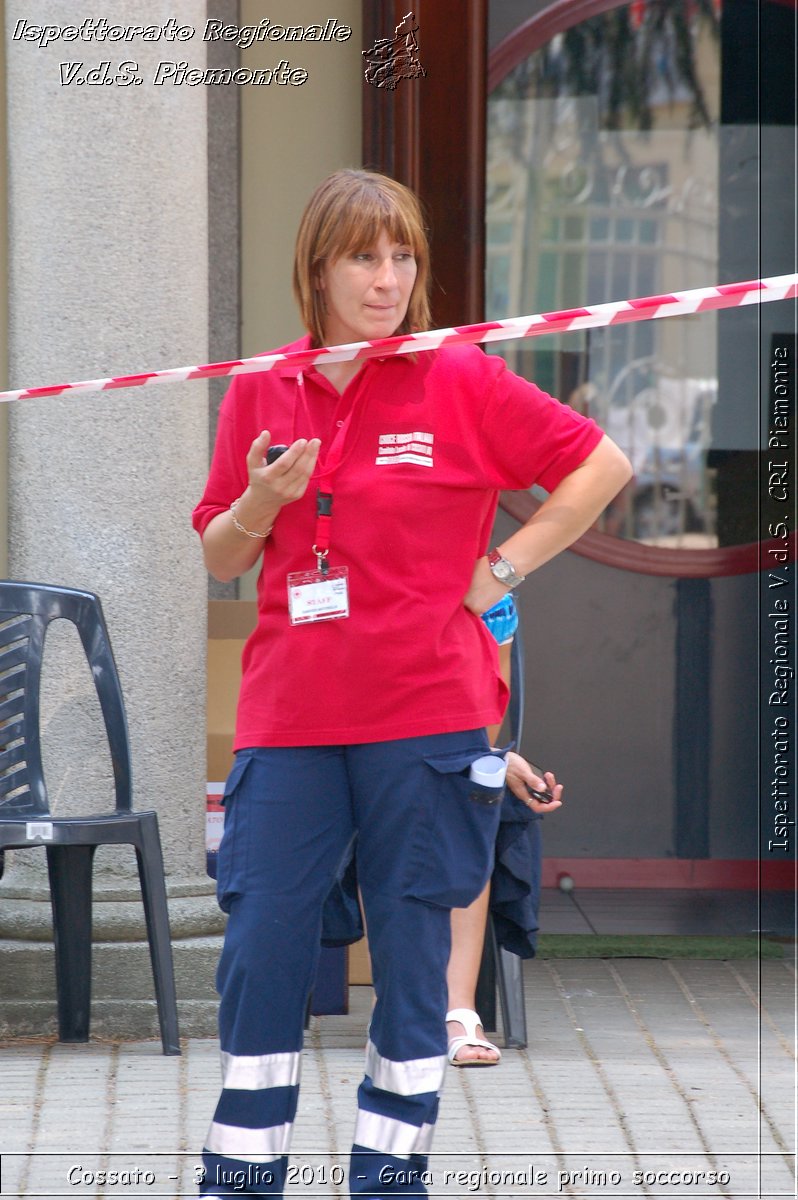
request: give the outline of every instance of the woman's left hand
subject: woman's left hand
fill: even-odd
[[[530,765],[521,755],[511,751],[505,755],[507,766],[506,783],[515,796],[536,813],[548,813],[562,807],[563,784],[558,784],[553,772],[545,772],[541,775],[536,774]],[[539,800],[529,794],[528,786],[538,791],[550,790],[554,798],[550,802],[544,802]]]
[[[493,576],[486,555],[477,560],[470,587],[463,601],[465,607],[478,616],[485,612],[502,599],[507,593],[508,588]]]

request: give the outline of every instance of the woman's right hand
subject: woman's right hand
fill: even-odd
[[[264,430],[252,443],[246,459],[249,484],[235,503],[235,518],[229,510],[220,513],[209,522],[202,539],[204,559],[208,571],[221,582],[229,582],[251,568],[261,554],[267,534],[276,521],[283,506],[299,499],[304,495],[317,461],[320,445],[320,439],[297,439],[271,466],[266,463],[266,453],[271,442],[270,431]]]
[[[299,499],[304,495],[317,461],[320,445],[320,439],[297,439],[272,465],[267,465],[266,454],[271,442],[271,434],[265,429],[252,443],[246,459],[251,495],[247,509],[255,513],[270,512],[272,524],[280,507]]]

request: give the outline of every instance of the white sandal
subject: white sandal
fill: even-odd
[[[481,1022],[477,1013],[472,1010],[459,1008],[448,1011],[446,1015],[446,1022],[455,1021],[461,1024],[466,1031],[465,1035],[456,1036],[449,1039],[448,1046],[448,1060],[451,1065],[458,1068],[483,1067],[491,1067],[497,1065],[502,1056],[498,1047],[488,1040],[478,1037],[476,1031]],[[456,1060],[456,1055],[463,1046],[480,1047],[494,1052],[497,1056],[494,1060],[480,1059]]]

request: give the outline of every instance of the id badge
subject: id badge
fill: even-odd
[[[292,625],[349,617],[348,566],[331,568],[325,573],[319,570],[311,570],[290,573],[287,578],[289,617]]]

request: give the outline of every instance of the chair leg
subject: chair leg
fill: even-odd
[[[140,846],[136,846],[136,850],[154,981],[163,1053],[168,1056],[181,1054],[175,983],[162,854],[156,814],[142,814],[140,825]]]
[[[522,961],[516,954],[499,947],[492,919],[489,915],[476,993],[476,1007],[485,1030],[495,1030],[497,1013],[496,994],[498,990],[505,1044],[508,1048],[525,1048],[528,1044],[522,968]]]
[[[524,1048],[528,1045],[522,967],[522,960],[515,954],[502,947],[498,947],[494,931],[491,925],[491,937],[493,942],[497,973],[498,988],[506,1046],[510,1048]]]
[[[54,845],[46,847],[53,917],[59,1036],[61,1042],[87,1042],[89,1037],[91,992],[92,919],[92,866],[95,846]]]

